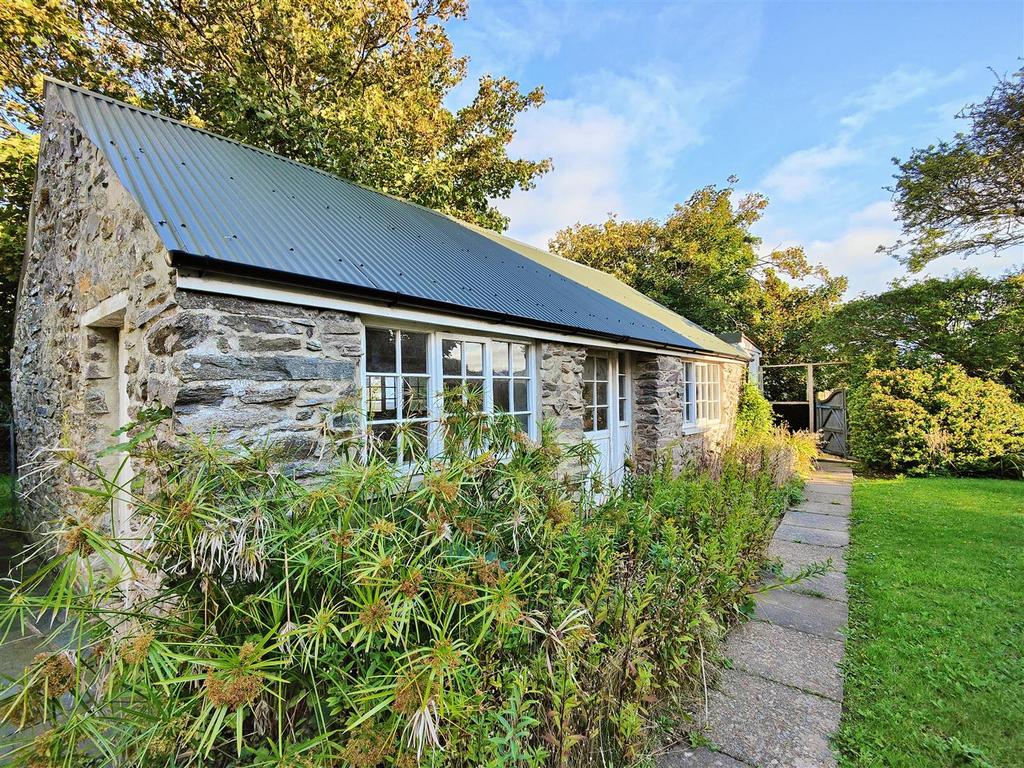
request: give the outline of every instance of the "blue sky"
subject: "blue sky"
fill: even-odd
[[[815,260],[850,278],[850,295],[881,290],[904,271],[892,258],[874,253],[877,245],[892,243],[898,232],[886,187],[892,180],[891,158],[953,134],[959,124],[953,117],[964,104],[983,99],[995,82],[989,67],[1006,74],[1018,68],[1024,55],[1024,2],[618,2],[470,0],[469,18],[448,28],[457,52],[470,56],[470,80],[452,97],[455,104],[470,97],[476,77],[485,72],[514,76],[525,88],[544,84],[548,103],[521,119],[512,153],[553,159],[554,169],[532,190],[498,203],[511,220],[510,235],[542,247],[561,226],[603,220],[610,210],[628,217],[662,217],[697,188],[738,175],[740,190],[765,192],[772,202],[757,230],[766,248],[801,243]],[[1024,252],[1013,252],[999,258],[947,259],[930,268],[937,275],[970,265],[993,274],[1024,263]]]

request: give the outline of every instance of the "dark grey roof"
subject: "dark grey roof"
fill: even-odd
[[[359,186],[322,171],[66,84],[50,81],[49,88],[78,119],[86,136],[102,150],[122,183],[141,205],[177,264],[315,286],[412,305],[437,306],[535,327],[578,331],[586,334],[685,349],[708,349],[687,336],[444,215]]]

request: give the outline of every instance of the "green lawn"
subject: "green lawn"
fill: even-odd
[[[842,726],[837,740],[846,768],[873,766],[1024,766],[1024,482],[974,479],[857,480],[854,486],[852,545],[849,552],[850,636],[847,644],[846,693]]]

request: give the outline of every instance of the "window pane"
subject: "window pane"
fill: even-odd
[[[592,356],[585,357],[584,368],[584,379],[589,380],[593,380],[595,371],[595,360]]]
[[[403,418],[426,418],[428,414],[428,379],[424,377],[404,377],[404,386]]]
[[[626,418],[626,401],[620,398],[618,404],[618,418],[620,422],[625,422]]]
[[[603,406],[596,408],[596,430],[604,430],[608,428],[608,406]]]
[[[594,386],[592,382],[585,382],[582,387],[582,392],[584,404],[588,406],[592,406],[594,402]]]
[[[626,369],[626,353],[619,351],[618,354],[618,367],[620,375],[623,375]]]
[[[528,382],[525,380],[515,380],[513,388],[513,410],[521,411],[529,409],[528,394]]]
[[[608,359],[604,357],[598,357],[596,360],[596,379],[602,381],[607,381],[608,379],[609,366]]]
[[[530,422],[531,418],[530,414],[517,414],[516,419],[518,422],[522,431],[529,434],[530,428]]]
[[[397,462],[397,442],[394,424],[384,424],[371,426],[368,443],[368,452],[391,462]]]
[[[600,382],[596,384],[596,405],[607,405],[609,401],[609,389],[608,384]]]
[[[470,380],[465,382],[466,390],[466,399],[467,407],[475,411],[479,411],[483,410],[484,404],[484,382],[481,380]]]
[[[442,343],[443,371],[443,375],[461,375],[462,371],[461,364],[462,353],[461,348],[461,342],[445,339]]]
[[[588,407],[584,412],[584,431],[593,431],[593,426],[594,418],[593,409]]]
[[[397,378],[390,376],[368,376],[367,381],[368,410],[367,415],[369,420],[397,419]]]
[[[402,332],[401,343],[402,373],[427,373],[427,333]]]
[[[512,344],[512,366],[513,374],[519,376],[524,376],[528,374],[527,365],[527,345],[521,344]]]
[[[427,446],[427,422],[413,422],[403,426],[401,435],[402,443],[402,461],[409,463],[415,463],[425,457]]]
[[[463,353],[465,358],[466,372],[467,376],[483,376],[483,344],[475,342],[465,342],[463,346]]]
[[[492,371],[494,376],[507,376],[509,373],[509,342],[494,342],[492,346]]]
[[[493,382],[493,404],[495,411],[507,411],[511,410],[509,399],[510,390],[509,385],[509,380],[496,378]]]
[[[395,331],[391,330],[372,328],[366,328],[366,371],[371,372],[396,372],[396,348]]]

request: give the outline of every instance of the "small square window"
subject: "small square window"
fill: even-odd
[[[396,372],[396,333],[392,330],[366,328],[366,371],[374,373],[387,373]]]
[[[427,374],[427,333],[401,332],[401,358],[402,372],[406,374],[413,373]]]

